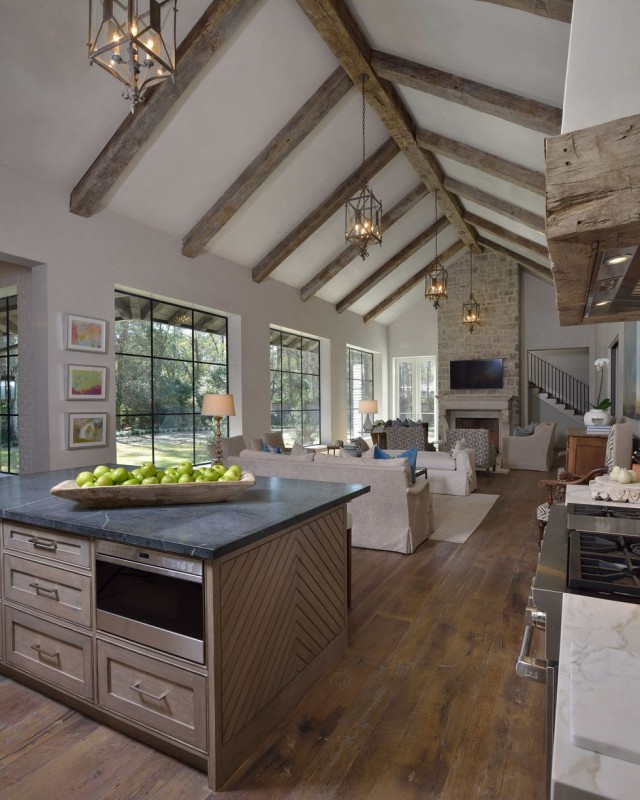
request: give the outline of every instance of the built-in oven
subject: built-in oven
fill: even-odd
[[[205,662],[204,627],[203,561],[117,542],[101,541],[96,545],[96,629],[201,664]]]

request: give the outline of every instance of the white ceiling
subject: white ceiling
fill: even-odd
[[[104,201],[111,210],[172,234],[177,244],[295,112],[339,65],[295,0],[258,0],[239,31],[221,48]],[[88,3],[71,0],[32,4],[0,0],[0,64],[5,78],[0,84],[0,160],[15,170],[70,192],[129,111],[116,81],[99,68],[90,68],[86,53]],[[562,103],[570,25],[476,0],[347,0],[372,47],[559,107]],[[361,158],[361,98],[354,87],[320,124],[207,245],[208,250],[250,270],[359,165]],[[544,135],[410,88],[396,87],[417,125],[538,171],[544,171]],[[366,262],[357,257],[316,295],[332,303],[338,302],[436,219],[431,194],[384,234],[383,247],[372,248]],[[344,214],[341,209],[275,270],[270,278],[301,288],[344,248]],[[544,217],[544,198],[447,158],[438,158],[444,173]],[[369,183],[387,211],[420,181],[401,152]],[[432,241],[350,308],[363,315],[436,256]],[[545,236],[509,218],[462,200],[463,207],[541,245]],[[180,40],[208,6],[207,0],[180,0],[177,35]],[[369,107],[366,119],[367,156],[388,138],[388,132]],[[376,318],[389,324],[424,293],[420,285]],[[458,238],[451,225],[437,238],[440,253]],[[500,242],[513,250],[545,263],[508,242]]]

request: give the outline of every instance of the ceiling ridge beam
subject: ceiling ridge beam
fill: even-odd
[[[455,179],[445,178],[445,186],[451,193],[476,203],[486,208],[513,219],[543,235],[546,230],[544,217],[538,215],[512,203],[502,199]]]
[[[493,234],[529,251],[534,254],[549,261],[549,253],[548,248],[526,238],[514,233],[503,227],[475,214],[469,213],[465,213],[465,219],[469,224]]]
[[[99,205],[183,94],[212,58],[238,28],[248,13],[257,7],[255,0],[214,0],[186,36],[177,49],[177,76],[175,81],[165,80],[152,89],[144,103],[137,106],[134,114],[128,114],[89,168],[71,192],[70,201],[70,212],[89,218],[98,210]]]
[[[436,159],[417,145],[415,134],[416,126],[408,110],[393,84],[377,76],[370,64],[371,48],[344,0],[297,0],[298,4],[349,75],[356,86],[362,87],[361,75],[366,75],[365,93],[369,106],[375,111],[418,175],[431,191],[440,190],[439,203],[442,210],[465,243],[476,251],[479,249],[475,241],[475,234],[464,222],[459,204],[444,188],[442,171]]]
[[[568,23],[571,23],[573,0],[477,0],[480,2],[487,2],[506,7],[527,12],[551,19]]]
[[[353,87],[352,81],[342,68],[338,67],[310,98],[305,102],[184,237],[182,243],[182,255],[194,257],[202,253],[206,245],[223,227],[242,206]]]
[[[419,128],[416,133],[416,138],[420,147],[474,168],[526,189],[540,195],[545,196],[546,189],[544,173],[539,172],[519,165],[444,136]]]
[[[354,246],[349,244],[345,249],[310,280],[301,290],[300,294],[302,302],[308,300],[333,278],[337,276],[348,264],[358,256],[358,252]],[[387,212],[383,214],[381,223],[382,231],[385,232],[404,216],[418,202],[428,195],[428,188],[421,182],[409,192],[394,206]]]
[[[478,235],[478,243],[484,247],[498,253],[506,256],[548,282],[553,284],[553,278],[551,269],[543,266],[525,256],[517,253],[502,245],[484,237]]]
[[[364,280],[347,295],[336,304],[336,310],[339,314],[346,310],[419,250],[433,239],[437,234],[442,232],[449,224],[446,216],[442,216],[432,225],[412,240]]]
[[[272,272],[325,222],[362,186],[363,182],[367,182],[398,154],[398,147],[393,139],[387,139],[381,146],[340,184],[262,259],[252,270],[253,281],[260,283],[269,276]]]
[[[378,76],[406,86],[502,119],[515,124],[549,135],[558,135],[561,129],[562,112],[559,108],[447,72],[383,52],[373,51],[371,55],[371,65]]]
[[[467,246],[462,241],[458,240],[437,257],[439,259],[434,259],[417,273],[394,290],[391,294],[363,316],[363,322],[368,323],[396,302],[422,280],[426,279],[427,275],[433,271],[437,260],[445,264]]]

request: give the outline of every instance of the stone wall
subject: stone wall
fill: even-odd
[[[520,352],[519,341],[520,329],[519,266],[504,256],[490,252],[473,256],[473,294],[480,307],[480,324],[471,331],[462,322],[462,304],[468,300],[470,293],[470,254],[467,249],[448,269],[448,299],[442,302],[438,312],[438,398],[494,396],[511,398],[519,396],[520,376]],[[503,389],[471,390],[449,390],[450,360],[502,358],[504,366]]]

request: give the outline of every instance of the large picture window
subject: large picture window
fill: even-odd
[[[288,332],[271,327],[270,336],[271,398],[271,431],[282,430],[285,446],[290,447],[294,444],[312,445],[320,443],[320,340]]]
[[[0,298],[0,472],[15,474],[19,474],[19,437],[18,414],[18,322],[17,318],[18,310],[17,295],[13,295]]]
[[[213,437],[213,419],[200,416],[203,394],[228,392],[227,318],[214,313],[116,290],[115,301],[116,426],[117,459],[121,463],[138,464],[148,460],[164,467],[183,459],[198,464],[210,461],[207,444]],[[226,437],[228,420],[223,420],[223,430]]]
[[[347,401],[349,437],[353,438],[363,435],[364,418],[359,409],[359,401],[373,399],[374,382],[373,365],[373,353],[347,347]]]
[[[433,442],[438,439],[436,405],[436,389],[437,383],[436,360],[435,356],[394,358],[394,402],[396,416],[401,419],[419,420],[428,423],[428,439]]]

